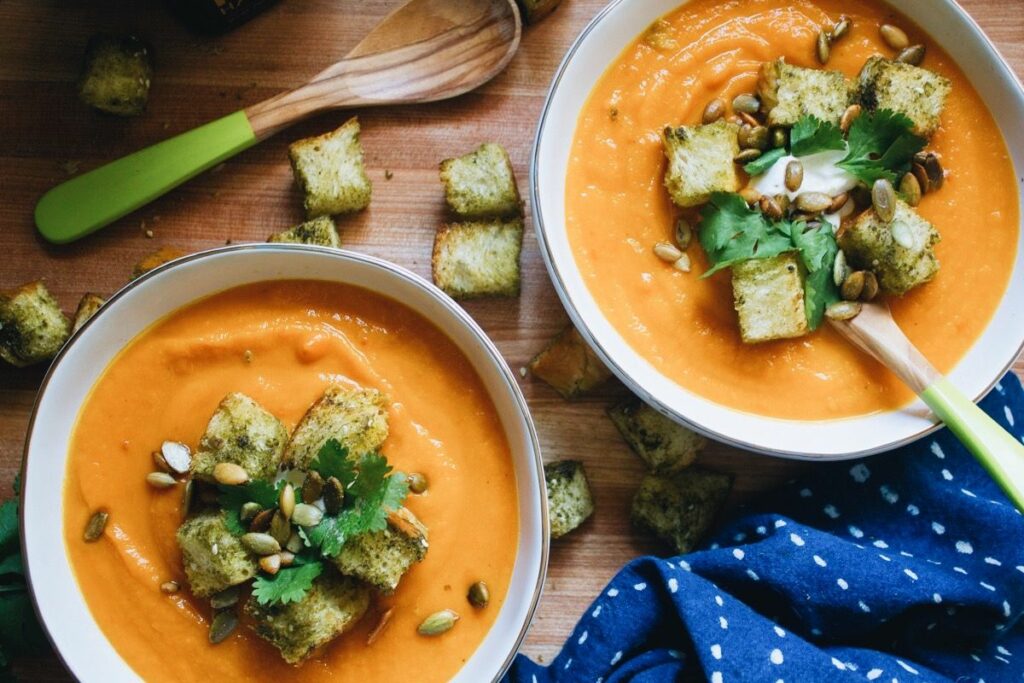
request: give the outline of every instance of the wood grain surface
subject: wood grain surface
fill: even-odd
[[[293,184],[285,148],[291,140],[337,127],[349,114],[336,112],[314,118],[248,151],[86,240],[63,248],[47,245],[34,233],[32,207],[44,191],[65,178],[293,87],[347,53],[399,0],[285,0],[229,35],[211,38],[188,32],[158,0],[96,0],[88,3],[53,0],[0,0],[0,288],[43,277],[66,310],[72,311],[83,291],[111,293],[125,282],[135,261],[164,244],[194,251],[239,241],[256,241],[301,219],[301,199]],[[549,19],[525,31],[520,50],[505,72],[480,90],[449,102],[361,111],[363,144],[375,194],[367,212],[338,221],[346,247],[395,261],[428,278],[432,238],[443,217],[443,198],[437,174],[438,161],[492,139],[508,147],[521,186],[526,186],[534,130],[551,77],[572,40],[605,3],[601,0],[567,0]],[[586,462],[598,509],[581,530],[554,544],[543,601],[522,651],[547,662],[556,652],[591,599],[624,562],[657,547],[629,529],[627,505],[643,470],[604,415],[605,408],[627,392],[615,382],[583,400],[567,404],[545,385],[526,379],[521,382],[535,418],[546,459],[577,458]],[[156,65],[148,113],[135,119],[116,119],[91,111],[76,100],[74,84],[87,38],[97,31],[135,30],[154,44]],[[528,232],[523,251],[523,291],[520,299],[466,303],[466,308],[492,337],[513,369],[519,369],[567,320],[550,283],[532,232]],[[29,412],[45,368],[18,370],[0,367],[0,497],[5,496],[19,467]],[[737,474],[737,500],[793,476],[807,466],[753,455],[713,445],[703,457],[705,464]],[[1018,2],[963,0],[963,4],[994,40],[1019,76],[1024,73],[1024,27]],[[64,680],[67,676],[54,657],[19,662],[19,675],[35,680]]]

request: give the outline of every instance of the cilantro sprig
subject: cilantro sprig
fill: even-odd
[[[293,566],[281,569],[273,576],[261,574],[254,580],[252,592],[260,605],[277,604],[287,604],[291,602],[297,602],[303,598],[310,589],[314,580],[321,574],[324,568],[322,562],[316,561],[303,561],[298,555]]]
[[[870,186],[877,180],[884,178],[895,184],[900,176],[910,169],[912,157],[925,146],[926,140],[912,133],[913,122],[903,114],[884,109],[871,113],[864,113],[855,120],[849,129],[848,142],[849,153],[837,165]]]
[[[285,482],[274,483],[263,480],[253,480],[242,485],[233,486],[219,485],[218,503],[224,511],[225,525],[233,535],[240,536],[246,533],[247,529],[240,518],[242,506],[249,502],[255,502],[265,509],[271,509],[277,505],[280,491]]]

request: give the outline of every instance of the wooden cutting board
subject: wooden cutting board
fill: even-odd
[[[226,37],[210,38],[190,33],[170,16],[160,0],[65,2],[58,0],[1,0],[0,9],[0,289],[42,277],[66,309],[73,310],[82,292],[111,293],[128,279],[133,262],[164,244],[194,251],[242,241],[256,241],[301,219],[301,204],[285,154],[289,141],[338,126],[349,114],[327,114],[307,122],[243,154],[88,239],[67,247],[51,247],[36,236],[32,221],[33,204],[46,189],[72,175],[255,102],[293,86],[346,53],[399,0],[286,0]],[[338,221],[346,247],[392,260],[428,278],[432,238],[443,217],[443,199],[436,168],[441,159],[467,151],[483,140],[497,140],[508,148],[521,186],[525,187],[535,126],[553,73],[574,38],[605,3],[600,0],[565,0],[562,7],[542,24],[526,29],[520,51],[506,72],[479,91],[450,102],[361,112],[363,143],[375,192],[369,211]],[[567,404],[543,384],[525,378],[521,384],[532,408],[546,459],[577,458],[586,462],[598,509],[582,529],[553,545],[544,597],[523,651],[545,662],[554,656],[589,602],[622,564],[657,547],[629,529],[627,506],[643,469],[604,415],[604,409],[627,393],[615,382],[584,400]],[[96,31],[135,30],[154,44],[156,67],[148,113],[128,120],[101,116],[77,102],[74,84],[86,40]],[[514,370],[522,366],[567,320],[550,283],[532,232],[528,232],[523,250],[523,292],[519,300],[466,303],[466,308],[492,337]],[[17,370],[0,366],[0,498],[6,497],[19,464],[29,414],[44,368]],[[739,500],[799,473],[805,465],[757,456],[713,445],[702,459],[711,466],[736,473]],[[995,0],[962,0],[963,5],[992,37],[1018,75],[1024,74],[1024,24],[1017,4]],[[27,680],[68,679],[57,659],[49,657],[19,663],[18,672]]]

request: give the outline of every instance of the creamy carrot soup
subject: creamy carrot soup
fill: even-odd
[[[827,67],[855,78],[868,56],[894,53],[880,40],[879,25],[893,22],[907,31],[912,42],[927,45],[926,67],[952,81],[940,128],[927,147],[940,155],[948,175],[942,191],[926,195],[917,210],[942,233],[936,253],[942,267],[933,281],[900,299],[889,298],[897,321],[923,353],[943,372],[953,367],[983,332],[1006,288],[1017,248],[1019,222],[1016,177],[1005,144],[987,108],[960,69],[943,50],[906,19],[880,3],[863,0],[746,0],[742,1],[696,0],[665,16],[654,42],[641,36],[620,55],[598,82],[579,118],[570,156],[566,195],[567,230],[578,267],[602,311],[635,351],[679,385],[718,403],[752,413],[794,419],[841,418],[891,409],[904,405],[912,396],[893,374],[846,343],[826,326],[806,337],[751,346],[741,343],[727,270],[701,281],[708,264],[699,246],[689,248],[694,272],[682,274],[651,256],[651,244],[672,239],[676,211],[663,184],[665,164],[660,133],[667,125],[696,124],[710,99],[754,92],[761,63],[781,56],[794,65],[821,69],[814,56],[815,35],[845,14],[852,19],[853,31],[834,47]]]
[[[468,360],[442,331],[403,305],[356,287],[313,281],[275,281],[231,289],[176,312],[135,339],[106,369],[81,411],[71,446],[65,492],[65,537],[74,570],[93,617],[122,658],[146,681],[311,681],[339,677],[353,681],[448,680],[479,646],[506,598],[518,537],[516,484],[507,440],[491,399]],[[166,438],[195,446],[219,402],[228,392],[244,392],[292,428],[329,384],[339,382],[379,389],[390,397],[390,431],[381,451],[398,471],[425,473],[431,485],[424,495],[410,495],[405,504],[430,530],[426,560],[411,567],[392,597],[376,597],[359,627],[339,637],[299,668],[288,666],[274,648],[242,625],[219,646],[208,643],[210,606],[186,592],[164,595],[159,586],[172,579],[187,587],[175,533],[182,520],[181,487],[161,492],[147,486],[144,476],[154,468],[151,454]],[[462,615],[456,627],[442,637],[421,637],[415,630],[427,615],[449,607]],[[82,543],[82,531],[93,510],[103,507],[111,513],[104,536],[96,543]],[[466,587],[483,578],[491,589],[490,606],[473,610],[466,601]],[[367,645],[367,633],[390,606],[394,616],[372,645]]]

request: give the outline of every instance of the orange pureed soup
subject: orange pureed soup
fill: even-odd
[[[566,194],[566,224],[576,263],[604,315],[639,355],[681,386],[718,403],[752,413],[791,419],[841,418],[897,408],[908,402],[912,394],[887,370],[842,340],[826,326],[804,338],[749,346],[740,341],[728,270],[703,281],[698,277],[709,266],[699,245],[689,247],[694,272],[684,274],[659,261],[650,251],[655,242],[671,240],[676,212],[663,185],[665,162],[659,135],[666,125],[699,124],[703,107],[716,96],[729,101],[739,93],[754,92],[761,63],[783,55],[791,65],[820,68],[813,56],[816,34],[845,14],[852,18],[853,30],[834,47],[827,67],[855,78],[868,56],[895,54],[880,40],[879,25],[893,22],[928,49],[923,66],[950,79],[953,85],[939,129],[927,148],[940,154],[948,176],[944,188],[924,198],[918,211],[942,233],[936,253],[942,266],[934,281],[892,302],[894,316],[913,342],[942,372],[951,369],[982,333],[1005,292],[1017,247],[1019,224],[1016,179],[1004,141],[984,103],[952,59],[916,26],[881,3],[864,0],[696,0],[667,15],[658,32],[673,39],[678,47],[655,49],[641,36],[622,53],[601,78],[580,115],[570,155]]]
[[[518,534],[516,482],[508,442],[491,399],[467,358],[441,330],[402,304],[359,288],[314,281],[273,281],[228,290],[178,311],[136,338],[107,368],[81,410],[70,451],[65,493],[65,536],[76,577],[94,618],[123,659],[146,681],[312,681],[341,676],[350,681],[448,680],[479,646],[504,602],[515,558]],[[410,495],[405,504],[430,528],[429,550],[423,563],[412,566],[393,597],[377,599],[358,627],[326,646],[322,654],[297,668],[285,664],[277,651],[242,625],[220,646],[208,643],[210,611],[206,601],[192,598],[186,590],[170,597],[159,590],[170,579],[187,586],[174,533],[181,521],[181,488],[155,492],[143,479],[153,468],[151,453],[166,439],[182,441],[194,449],[220,399],[236,390],[253,397],[291,429],[331,382],[350,382],[384,391],[390,397],[390,431],[381,451],[398,471],[425,473],[431,486],[425,495]],[[455,629],[438,638],[419,637],[415,629],[426,616],[447,607],[462,615]],[[111,517],[101,541],[83,543],[81,533],[93,509],[107,508]],[[472,610],[464,598],[468,585],[483,578],[492,592],[487,609]],[[367,633],[387,607],[394,607],[393,618],[378,639],[368,647]]]

